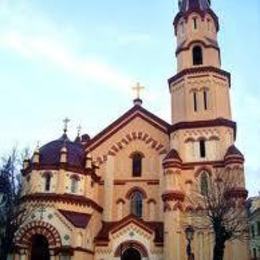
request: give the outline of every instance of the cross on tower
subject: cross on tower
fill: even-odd
[[[68,129],[68,124],[70,121],[70,119],[66,117],[63,121],[64,125],[64,129],[63,130],[65,134],[66,134],[66,133]]]
[[[140,99],[140,92],[146,88],[143,86],[141,86],[141,84],[139,82],[136,84],[137,85],[132,88],[135,92],[136,90],[136,99]]]

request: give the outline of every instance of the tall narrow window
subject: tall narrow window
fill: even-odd
[[[137,191],[133,193],[131,199],[131,213],[137,217],[140,218],[142,218],[143,204],[143,196],[141,192]]]
[[[204,197],[205,196],[208,194],[209,190],[208,175],[206,172],[203,172],[200,177],[200,185],[201,193]]]
[[[77,178],[73,176],[71,179],[71,192],[73,193],[77,193],[78,189],[78,179]]]
[[[45,191],[50,191],[51,183],[51,176],[48,172],[45,176]]]
[[[206,144],[205,140],[200,140],[199,143],[200,152],[200,156],[201,158],[205,158],[206,156]]]
[[[142,173],[142,163],[143,155],[139,153],[134,153],[132,156],[132,176],[135,177],[141,177]]]
[[[204,90],[203,93],[204,109],[207,110],[208,110],[208,91],[206,90]]]
[[[197,112],[198,108],[197,103],[197,92],[194,91],[193,94],[193,107],[195,112]]]
[[[203,63],[203,59],[202,48],[199,46],[195,46],[192,51],[193,57],[193,65],[202,65]]]
[[[193,22],[193,28],[196,30],[198,27],[197,19],[198,21],[197,17],[193,17],[195,18],[192,18]]]

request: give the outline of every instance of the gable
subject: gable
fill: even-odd
[[[132,215],[130,215],[117,222],[104,222],[100,231],[95,239],[96,245],[105,244],[109,242],[110,238],[114,239],[120,236],[124,236],[124,234],[128,234],[132,235],[136,234],[140,234],[148,239],[152,239],[158,246],[163,243],[163,222],[147,222],[143,220],[139,219]]]
[[[143,142],[152,149],[156,150],[159,154],[163,152],[168,149],[169,139],[169,134],[170,125],[166,122],[151,113],[140,106],[135,106],[128,111],[91,140],[87,145],[86,149],[91,152],[94,158],[100,163],[106,160],[107,154],[114,155],[116,154],[126,146],[135,141],[141,141]]]

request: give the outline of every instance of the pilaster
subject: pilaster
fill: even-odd
[[[110,155],[108,155],[106,163],[105,173],[104,180],[104,205],[103,220],[106,221],[112,221],[113,200],[113,192],[114,174],[114,170],[115,166],[114,157]]]

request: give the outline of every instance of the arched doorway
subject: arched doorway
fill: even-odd
[[[134,248],[130,248],[128,249],[124,252],[122,258],[120,259],[125,260],[141,260],[141,255],[139,251]]]
[[[32,237],[31,250],[31,259],[29,260],[50,260],[49,247],[48,241],[45,236],[39,235],[35,235]]]

